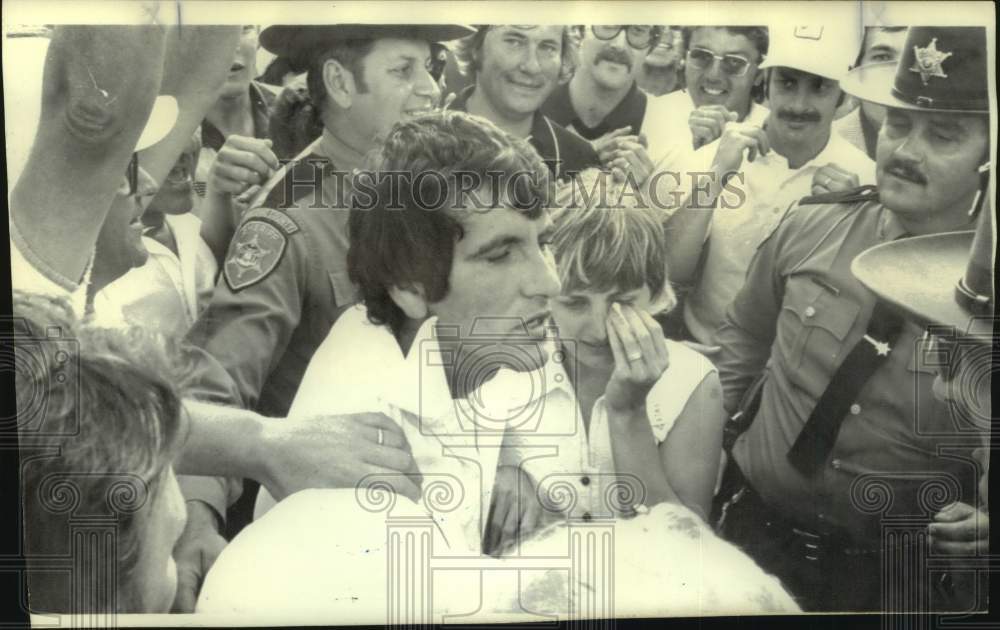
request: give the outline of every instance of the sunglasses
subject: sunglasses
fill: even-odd
[[[594,25],[590,27],[593,34],[598,40],[608,41],[616,38],[623,29],[626,31],[626,39],[630,47],[637,49],[644,49],[648,48],[659,39],[659,31],[652,26],[638,25]]]
[[[127,167],[127,172],[126,172],[129,188],[129,196],[135,196],[138,191],[138,172],[139,168],[138,157],[138,153],[134,152]]]
[[[712,51],[702,48],[690,48],[687,54],[687,63],[697,69],[703,70],[712,67],[714,61],[719,60],[721,69],[724,73],[729,75],[738,77],[746,74],[751,64],[750,60],[741,55],[734,54],[716,55]]]

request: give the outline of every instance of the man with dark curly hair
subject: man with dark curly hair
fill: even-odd
[[[359,288],[361,304],[344,311],[311,360],[289,413],[295,415],[335,411],[381,411],[401,425],[421,475],[429,480],[446,475],[461,480],[464,501],[440,523],[450,548],[479,552],[485,508],[489,506],[505,424],[487,421],[478,414],[473,393],[502,366],[530,372],[544,364],[550,299],[559,293],[559,283],[549,245],[550,222],[546,210],[552,194],[549,172],[529,143],[504,133],[485,119],[458,112],[438,112],[397,124],[357,180],[349,231],[348,272]],[[254,513],[257,517],[274,502],[262,493]],[[515,476],[496,481],[505,488],[520,482]],[[429,481],[424,482],[425,495],[432,492]],[[445,453],[464,453],[461,458],[441,455]],[[452,402],[470,400],[469,406]]]
[[[518,26],[512,25],[484,26],[473,35],[460,40],[456,48],[456,57],[465,73],[474,83],[458,93],[450,108],[484,117],[514,136],[527,139],[539,153],[556,178],[563,178],[600,164],[597,155],[589,143],[541,113],[539,109],[560,82],[569,81],[575,66],[575,44],[571,27],[542,25]]]

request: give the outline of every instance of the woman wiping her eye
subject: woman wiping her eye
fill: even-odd
[[[545,510],[585,519],[611,517],[665,501],[680,502],[707,519],[719,468],[724,415],[718,374],[709,359],[681,343],[667,340],[652,315],[672,308],[677,302],[667,279],[662,218],[654,209],[601,205],[622,197],[609,190],[603,201],[596,193],[587,208],[566,208],[556,212],[552,249],[562,285],[561,295],[550,303],[560,351],[550,353],[534,395],[539,423],[523,422],[509,430],[502,464],[513,467],[521,463],[542,502],[528,500],[528,508],[507,510],[510,519],[522,515],[518,531],[523,535],[541,520],[533,510]],[[602,190],[593,186],[593,174],[585,173],[583,181],[588,190]],[[558,451],[553,455],[543,455],[546,446]]]

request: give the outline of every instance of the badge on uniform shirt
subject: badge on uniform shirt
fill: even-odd
[[[264,279],[276,268],[287,246],[287,235],[298,231],[298,226],[282,213],[268,209],[260,209],[249,215],[237,232],[233,240],[224,266],[223,273],[228,286],[234,292],[244,289]],[[264,219],[272,213],[278,215],[279,222],[274,222]],[[269,213],[261,216],[261,212]]]

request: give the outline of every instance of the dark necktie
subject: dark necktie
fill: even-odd
[[[787,455],[792,466],[806,477],[812,477],[825,463],[836,441],[838,432],[846,414],[860,391],[875,371],[887,358],[902,328],[903,319],[881,301],[876,301],[865,335],[854,347],[837,370],[828,386],[819,399],[813,411]]]

